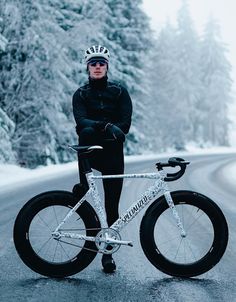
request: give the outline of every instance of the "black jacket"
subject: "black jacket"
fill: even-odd
[[[73,98],[73,112],[74,116],[77,126],[78,131],[86,127],[93,127],[96,121],[102,121],[111,123],[117,126],[126,134],[128,133],[131,124],[132,108],[132,104],[131,99],[126,89],[118,83],[107,81],[107,78],[104,78],[100,80],[92,80],[90,79],[88,83],[81,87],[74,93]]]

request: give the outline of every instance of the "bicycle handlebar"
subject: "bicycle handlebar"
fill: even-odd
[[[167,175],[164,179],[164,181],[174,181],[178,179],[185,173],[186,167],[190,162],[184,160],[184,159],[176,157],[171,157],[173,158],[169,158],[168,163],[164,163],[160,162],[156,163],[156,166],[158,170],[159,171],[163,170],[163,167],[174,167],[172,168],[179,166],[180,168],[180,170],[174,173],[167,173]]]

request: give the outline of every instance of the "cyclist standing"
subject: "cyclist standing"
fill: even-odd
[[[110,55],[107,48],[99,45],[88,48],[85,52],[85,58],[89,80],[86,84],[78,89],[73,96],[73,112],[76,123],[76,130],[79,137],[79,145],[83,146],[88,145],[101,145],[104,149],[96,153],[90,160],[91,166],[99,171],[104,175],[113,174],[124,174],[124,163],[123,144],[125,140],[125,136],[130,129],[132,112],[132,103],[128,92],[121,84],[108,81],[107,73]],[[119,217],[118,211],[119,201],[122,189],[123,179],[104,179],[103,184],[105,196],[105,207],[108,226],[111,226]],[[116,270],[116,265],[111,255],[104,254],[102,258],[102,264],[105,272],[110,273]],[[87,186],[87,181],[79,161],[80,181],[82,184]]]

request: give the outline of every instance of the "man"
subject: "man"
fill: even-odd
[[[131,99],[126,89],[118,83],[108,81],[107,75],[110,55],[107,48],[99,45],[88,48],[85,52],[85,59],[87,66],[87,70],[89,77],[89,82],[77,90],[73,96],[73,111],[76,124],[76,129],[79,136],[79,145],[99,145],[103,146],[103,150],[96,153],[90,161],[92,167],[100,171],[103,175],[114,174],[124,174],[124,165],[123,144],[125,140],[125,136],[130,129],[132,112],[132,104]],[[108,226],[111,226],[119,217],[118,211],[119,201],[122,189],[123,179],[107,179],[103,181],[105,197],[105,207]],[[115,271],[116,265],[111,255],[104,254],[102,258],[102,263],[104,271],[108,273]],[[87,185],[86,178],[79,162],[80,178],[81,183]]]

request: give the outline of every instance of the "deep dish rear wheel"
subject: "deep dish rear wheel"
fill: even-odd
[[[178,191],[170,193],[187,234],[185,238],[181,237],[180,231],[163,195],[149,207],[142,220],[140,230],[140,238],[142,247],[145,254],[151,263],[157,268],[168,275],[182,277],[193,277],[205,273],[218,263],[225,251],[228,240],[228,229],[226,220],[220,208],[209,198],[201,194],[189,191]]]
[[[63,277],[75,274],[87,267],[95,257],[97,253],[97,249],[94,243],[78,239],[64,238],[57,239],[51,235],[59,223],[76,203],[72,193],[64,191],[51,191],[39,195],[28,201],[19,213],[16,219],[14,227],[14,241],[17,252],[25,264],[30,268],[36,272],[43,275],[53,277]],[[62,227],[64,232],[71,232],[78,233],[82,235],[95,236],[101,227],[97,216],[93,208],[85,201]]]

